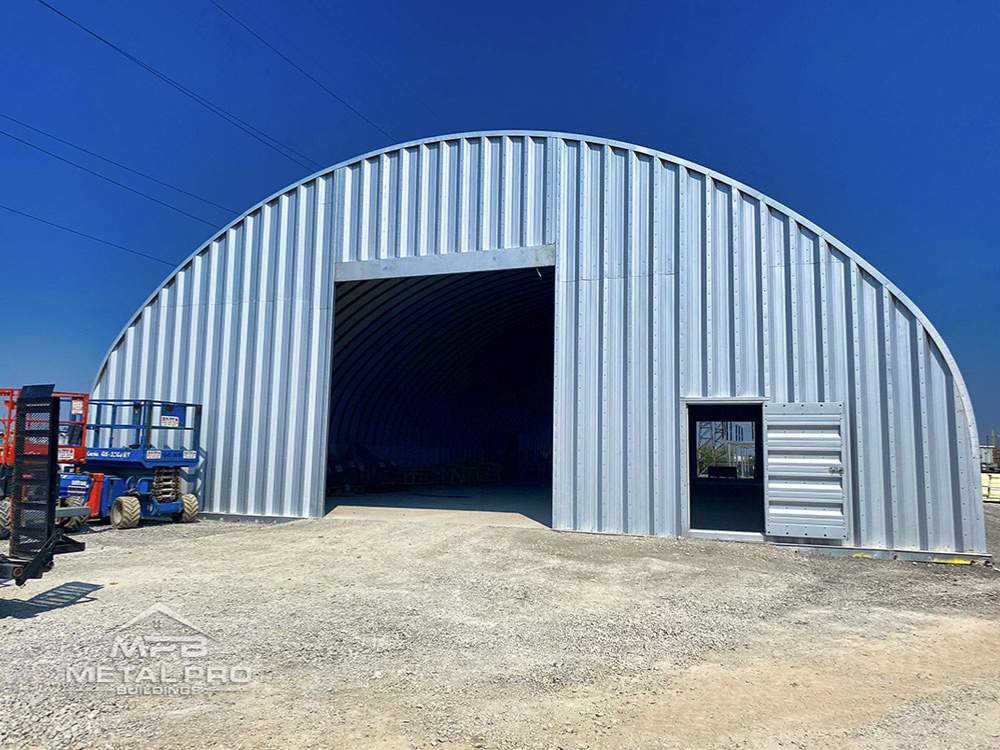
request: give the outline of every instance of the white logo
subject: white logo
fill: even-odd
[[[96,664],[73,664],[66,667],[66,681],[69,686],[81,690],[112,690],[120,695],[144,695],[173,696],[214,691],[237,691],[252,681],[252,667],[219,663],[213,657],[213,652],[220,650],[217,641],[174,610],[158,602],[113,631],[107,662]]]
[[[131,453],[127,450],[121,449],[88,449],[87,454],[88,458],[129,458]]]

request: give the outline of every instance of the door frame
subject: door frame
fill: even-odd
[[[763,420],[763,406],[769,399],[762,397],[711,398],[693,397],[681,397],[680,437],[681,447],[681,495],[680,500],[681,535],[692,538],[728,541],[765,542],[765,533],[754,532],[692,529],[690,524],[691,492],[690,464],[691,448],[689,439],[690,427],[690,406],[758,406],[761,410],[761,420]],[[766,467],[761,466],[762,477],[766,479]],[[766,510],[763,505],[767,498],[762,498],[762,513]]]
[[[346,283],[392,279],[412,280],[435,276],[487,274],[522,269],[553,269],[550,301],[554,321],[550,330],[551,344],[549,355],[552,368],[553,387],[549,392],[552,414],[551,426],[552,436],[549,446],[552,467],[549,473],[549,522],[540,526],[556,530],[556,489],[557,455],[559,373],[558,362],[560,294],[559,269],[557,265],[556,243],[542,245],[518,247],[430,256],[412,256],[373,260],[335,262],[330,298],[331,316],[330,324],[331,340],[324,406],[326,417],[323,423],[323,445],[324,467],[319,515],[306,517],[324,518],[338,505],[337,496],[326,496],[326,484],[331,462],[329,456],[330,442],[335,436],[331,429],[332,409],[331,395],[335,374],[334,350],[337,333],[337,309],[338,287]]]

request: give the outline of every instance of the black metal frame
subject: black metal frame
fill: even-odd
[[[763,404],[734,403],[730,404],[692,404],[688,404],[688,465],[689,491],[688,502],[690,529],[709,531],[763,532],[765,519],[763,468]],[[754,425],[754,443],[755,457],[753,478],[707,478],[698,476],[697,439],[697,423],[705,421],[749,422]],[[711,502],[713,494],[720,497],[738,495],[759,498],[759,524],[756,510],[752,511],[754,528],[712,528],[712,526],[696,525],[696,517],[702,515],[695,506],[696,502]]]
[[[11,500],[11,524],[10,557],[0,555],[0,580],[13,579],[19,586],[31,578],[40,578],[45,571],[51,569],[54,554],[83,551],[85,544],[64,535],[55,522],[56,508],[58,500],[59,472],[57,460],[59,433],[59,398],[52,395],[53,385],[23,387],[18,401],[17,410]]]

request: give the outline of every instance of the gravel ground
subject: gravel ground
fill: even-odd
[[[161,747],[586,748],[695,747],[1000,748],[1000,574],[993,568],[810,557],[763,545],[601,536],[431,520],[327,519],[270,526],[206,521],[191,525],[151,525],[123,533],[97,526],[84,553],[60,558],[54,572],[22,588],[0,587],[0,745],[7,747]],[[252,669],[250,680],[190,695],[118,695],[115,684],[77,684],[74,669],[155,663],[168,671],[193,664]],[[117,629],[157,602],[167,606],[211,637],[208,655],[110,656]],[[121,633],[191,635],[187,628],[156,616]],[[1000,541],[1000,505],[987,507],[990,540]]]

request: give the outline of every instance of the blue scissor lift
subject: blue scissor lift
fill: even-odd
[[[182,471],[196,468],[199,464],[201,405],[166,401],[126,399],[91,399],[86,458],[81,472],[62,474],[60,494],[64,497],[83,496],[91,509],[90,518],[109,518],[113,527],[121,529],[134,528],[143,518],[170,517],[183,523],[196,520],[199,508],[197,495],[181,492]]]

